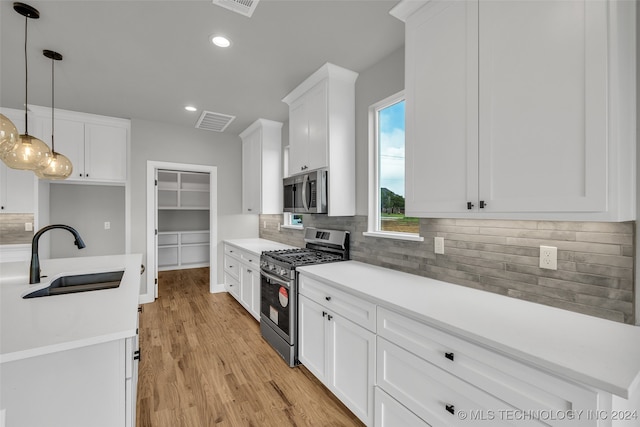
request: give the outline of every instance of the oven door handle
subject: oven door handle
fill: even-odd
[[[261,274],[268,278],[289,289],[290,287],[290,283],[276,276],[266,272],[265,271],[261,269]]]

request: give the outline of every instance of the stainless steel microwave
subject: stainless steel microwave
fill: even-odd
[[[283,194],[284,203],[283,212],[305,213],[327,213],[327,169],[319,169],[307,173],[286,178],[282,181],[284,185]]]

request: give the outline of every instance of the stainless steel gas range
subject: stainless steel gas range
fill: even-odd
[[[260,327],[262,335],[292,368],[298,363],[297,356],[297,337],[298,288],[296,267],[308,265],[349,260],[349,232],[345,231],[320,229],[308,227],[305,230],[305,248],[270,251],[263,251],[260,259],[261,269],[261,304]]]

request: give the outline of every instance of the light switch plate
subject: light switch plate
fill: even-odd
[[[557,270],[557,247],[549,246],[544,246],[540,245],[540,257],[539,264],[540,268],[553,270]]]
[[[437,254],[444,254],[444,238],[442,237],[434,237],[434,252]]]
[[[33,224],[30,222],[28,222],[24,224],[25,226],[25,231],[33,231]]]
[[[104,224],[104,228],[105,230],[109,230],[110,228],[110,222],[105,222]]]

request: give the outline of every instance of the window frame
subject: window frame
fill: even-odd
[[[378,138],[379,120],[379,111],[390,106],[402,101],[406,102],[405,91],[403,90],[371,105],[368,111],[368,155],[369,159],[368,164],[369,168],[368,173],[368,230],[362,234],[365,236],[415,241],[425,241],[418,233],[409,233],[382,231],[378,229],[380,222],[380,213],[379,152],[379,142]]]

